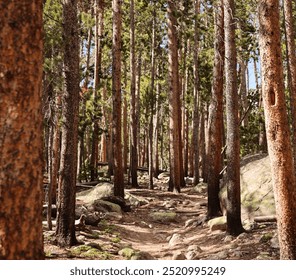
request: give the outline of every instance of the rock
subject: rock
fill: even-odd
[[[208,192],[207,191],[207,184],[203,182],[200,182],[200,183],[195,186],[195,187],[190,190],[190,194],[191,193],[195,194],[194,193],[200,194]]]
[[[242,220],[253,220],[255,216],[268,216],[275,215],[275,205],[274,201],[272,181],[271,172],[270,161],[268,156],[263,154],[257,154],[255,155],[247,156],[242,159],[241,164],[240,172],[241,190],[241,202]],[[226,190],[227,188],[226,183],[226,179],[225,175],[221,181],[220,201],[223,209],[225,210],[227,193]]]
[[[113,184],[106,182],[102,182],[104,183],[100,183],[93,188],[89,190],[84,191],[77,193],[76,198],[81,201],[85,204],[91,204],[95,201],[101,198],[105,197],[112,196],[114,192],[114,188]]]
[[[169,241],[169,246],[173,247],[177,245],[182,244],[184,240],[183,239],[181,235],[177,233],[176,233],[174,234],[173,234]]]
[[[240,234],[236,237],[236,240],[242,240],[247,238],[248,236],[249,235],[245,232],[244,232]]]
[[[176,207],[177,203],[174,201],[163,201],[165,202],[161,205],[164,207],[168,209],[170,209]]]
[[[169,179],[170,177],[170,173],[168,172],[162,172],[164,173],[160,173],[158,176],[158,179]]]
[[[225,216],[220,216],[222,217],[219,217],[212,219],[208,221],[208,226],[209,226],[211,231],[220,230],[224,231],[225,230],[227,229],[227,225],[226,218]]]
[[[199,255],[194,251],[190,251],[186,253],[185,256],[187,260],[196,260],[201,259],[197,256]]]
[[[131,259],[132,256],[135,255],[136,251],[131,248],[127,247],[122,249],[118,252],[119,255],[124,257],[128,259]]]
[[[91,205],[94,210],[94,211],[106,213],[104,212],[111,212],[122,213],[121,208],[118,204],[115,204],[107,201],[101,200],[98,199],[93,202],[92,205]]]
[[[193,178],[191,177],[186,177],[185,180],[186,185],[192,185],[193,182]]]
[[[258,260],[271,260],[272,258],[269,254],[268,252],[262,252],[255,258]]]
[[[262,235],[260,239],[260,242],[265,243],[269,241],[273,238],[273,234],[271,233],[266,233]]]
[[[173,255],[172,260],[186,260],[186,255],[185,257],[184,253],[180,252],[175,252]]]
[[[144,198],[138,197],[128,192],[125,193],[125,198],[129,203],[130,205],[138,207],[139,206],[145,205],[149,203],[149,200]]]
[[[236,250],[232,251],[232,256],[236,258],[241,259],[243,257],[243,253],[239,250]]]
[[[101,248],[100,244],[94,242],[90,242],[85,244],[86,246],[90,246],[91,247],[102,251],[102,246]]]
[[[275,249],[279,249],[280,248],[279,244],[278,235],[277,233],[271,238],[270,243],[271,243],[271,247]]]
[[[201,253],[203,250],[197,245],[190,245],[187,249],[188,253],[190,251],[198,252],[196,253]]]
[[[113,221],[118,221],[122,220],[123,216],[121,213],[115,212],[109,212],[105,214],[105,218],[109,220],[109,219]]]
[[[148,252],[140,251],[141,252],[137,252],[133,255],[132,255],[130,259],[133,260],[155,260],[155,258],[150,254]]]
[[[233,236],[229,235],[228,235],[224,238],[224,242],[231,242],[233,240]]]
[[[199,220],[198,218],[193,218],[195,219],[190,219],[186,221],[185,222],[184,228],[185,226],[185,228],[195,225],[193,224],[197,224]]]
[[[149,216],[154,222],[167,223],[175,222],[176,220],[177,214],[174,212],[153,212],[155,213],[150,213]]]
[[[222,252],[219,252],[208,257],[209,260],[222,260],[227,259],[228,255],[228,252],[224,251],[220,251]]]
[[[112,203],[115,204],[119,205],[124,212],[130,212],[131,210],[131,205],[127,204],[125,200],[123,198],[114,196],[112,195],[113,196],[102,197],[101,200],[107,201]]]

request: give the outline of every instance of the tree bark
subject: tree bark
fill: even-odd
[[[79,99],[79,43],[78,30],[77,7],[77,0],[63,0],[63,26],[64,48],[64,70],[65,80],[64,91],[62,97],[62,103],[63,107],[62,114],[62,124],[61,129],[62,133],[61,144],[60,172],[57,211],[57,218],[56,237],[57,243],[61,246],[71,246],[77,243],[75,232],[75,213],[76,191],[77,158],[78,134],[78,121]]]
[[[24,0],[11,2],[1,1],[0,6],[0,110],[0,246],[0,259],[13,260],[44,259],[42,224],[43,173],[42,114],[41,110],[42,58],[43,45],[42,40],[42,0]]]
[[[121,98],[121,37],[122,20],[121,18],[122,12],[122,0],[112,0],[113,18],[113,33],[112,56],[112,94],[113,104],[112,127],[112,140],[114,163],[113,167],[114,177],[114,195],[124,198],[124,183],[122,161],[122,146],[121,137],[122,135],[121,130],[122,126],[121,124],[122,118],[121,109],[122,105]]]
[[[292,147],[293,151],[294,171],[296,177],[296,58],[295,53],[296,49],[295,44],[295,36],[294,23],[292,5],[292,1],[285,0],[283,1],[284,7],[284,17],[286,36],[287,37],[286,44],[287,51],[288,83],[288,87],[290,95],[291,118],[292,120],[291,124],[292,128]]]
[[[131,96],[131,117],[130,121],[131,125],[131,143],[130,164],[131,168],[130,169],[131,178],[131,182],[133,189],[138,187],[137,175],[138,159],[138,121],[136,93],[136,65],[135,42],[135,15],[134,0],[130,0],[130,64],[131,86],[130,92]]]
[[[280,259],[296,259],[296,184],[289,128],[287,116],[287,110],[285,102],[284,83],[280,33],[279,12],[279,2],[275,0],[259,0],[259,39],[260,53],[262,64],[262,89],[265,118],[268,146],[268,150],[270,158],[277,217],[278,234],[280,247]]]
[[[240,155],[239,130],[238,107],[237,80],[236,63],[237,65],[236,55],[235,32],[235,9],[234,0],[224,0],[224,18],[225,40],[225,57],[226,101],[227,144],[227,149],[226,153],[227,157],[227,196],[228,200],[227,207],[227,232],[232,235],[237,235],[244,231],[241,222],[241,209],[240,186]]]
[[[199,31],[198,22],[197,18],[200,12],[200,0],[195,0],[195,15],[196,19],[194,24],[195,28],[194,41],[194,96],[193,129],[193,184],[196,185],[199,183],[199,176],[200,178],[199,169],[199,114],[199,83],[198,64],[199,42]]]
[[[169,111],[170,117],[169,117],[170,151],[170,172],[171,174],[169,190],[176,192],[181,192],[181,173],[180,150],[181,145],[180,128],[180,105],[179,82],[178,57],[178,51],[177,32],[176,28],[177,26],[176,11],[176,7],[174,1],[168,1],[167,14],[168,12],[168,35],[169,57]]]
[[[209,136],[208,153],[207,157],[208,161],[208,176],[207,180],[208,186],[208,210],[207,215],[209,219],[221,215],[219,195],[220,187],[220,172],[222,168],[221,164],[222,150],[222,137],[223,115],[223,92],[224,60],[225,55],[224,42],[224,15],[223,0],[216,4],[214,9],[215,33],[215,43],[214,47],[215,53],[214,57],[213,80],[211,101],[209,111],[209,118],[208,122]]]

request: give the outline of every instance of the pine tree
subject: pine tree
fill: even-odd
[[[41,93],[42,77],[42,53],[43,49],[42,38],[42,0],[26,0],[0,3],[0,79],[0,160],[0,259],[18,260],[31,259],[44,259],[43,244],[42,221],[43,176],[42,135]]]

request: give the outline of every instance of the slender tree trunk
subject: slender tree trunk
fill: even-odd
[[[170,145],[170,172],[171,174],[169,190],[176,192],[181,192],[181,172],[180,151],[181,142],[180,131],[180,114],[179,116],[180,108],[179,79],[178,60],[178,51],[177,32],[176,28],[177,26],[176,11],[176,7],[174,1],[169,0],[167,9],[168,17],[168,34],[169,56],[169,109],[170,119],[169,123]]]
[[[268,150],[270,158],[276,206],[278,233],[280,248],[280,255],[281,259],[296,259],[296,182],[294,172],[294,168],[288,121],[286,112],[287,112],[285,101],[283,67],[282,60],[279,15],[279,2],[275,0],[259,0],[259,22],[260,26],[259,33],[259,39],[260,53],[262,64],[262,90],[268,146]]]
[[[239,131],[238,106],[236,61],[235,26],[235,9],[234,0],[224,0],[224,17],[225,39],[225,57],[226,101],[227,145],[227,196],[228,200],[227,207],[227,232],[232,235],[237,235],[244,231],[241,222],[241,209],[240,186],[240,154]]]
[[[153,121],[153,160],[154,164],[153,173],[154,178],[158,178],[159,170],[159,150],[158,146],[159,134],[159,125],[160,109],[159,102],[161,87],[160,83],[157,83],[156,90],[156,102],[155,106],[156,110]]]
[[[209,118],[208,122],[209,136],[208,153],[207,157],[208,161],[208,177],[207,181],[208,185],[208,210],[207,215],[209,219],[221,215],[219,195],[220,187],[220,177],[221,165],[222,137],[223,115],[223,90],[224,58],[225,54],[224,43],[224,15],[223,0],[220,0],[214,9],[215,31],[215,44],[214,46],[215,50],[213,74],[212,94],[209,112]]]
[[[77,8],[77,0],[63,0],[63,35],[65,39],[64,44],[64,69],[65,81],[64,90],[62,98],[63,109],[62,114],[62,128],[60,169],[59,186],[57,212],[57,220],[56,235],[57,243],[61,246],[71,246],[77,243],[75,232],[75,213],[76,191],[77,158],[78,134],[78,121],[79,99],[79,42],[78,31]]]
[[[284,10],[285,28],[287,40],[286,44],[287,50],[287,55],[288,63],[287,61],[288,71],[288,85],[290,96],[291,115],[292,123],[291,121],[292,129],[292,146],[293,152],[294,168],[294,172],[296,176],[296,58],[295,53],[296,49],[295,44],[295,38],[294,21],[293,16],[292,1],[284,0]]]
[[[122,127],[123,134],[123,138],[122,136],[123,142],[123,170],[124,174],[127,174],[128,162],[128,146],[129,142],[128,125],[128,109],[127,96],[127,92],[125,91],[123,95],[123,119],[122,123],[123,129]],[[124,85],[126,89],[127,87],[127,69],[126,62],[124,62]]]
[[[91,180],[94,181],[98,176],[98,158],[99,150],[98,146],[99,142],[99,119],[97,105],[98,107],[100,85],[102,72],[101,66],[102,56],[102,42],[104,26],[104,0],[95,0],[95,22],[96,20],[95,27],[95,62],[94,85],[94,113],[93,126],[92,143],[91,158],[90,162],[91,176]]]
[[[52,198],[52,204],[56,204],[57,200],[58,178],[59,176],[58,171],[60,167],[60,126],[59,122],[60,118],[61,96],[57,94],[55,98],[56,102],[55,114],[54,121],[54,130],[52,148],[52,172],[51,176]]]
[[[122,119],[121,114],[121,62],[121,35],[122,21],[121,17],[122,13],[122,0],[112,0],[113,18],[113,30],[112,65],[112,92],[113,104],[112,127],[112,141],[114,160],[114,164],[113,168],[114,174],[114,195],[124,198],[124,183],[122,161],[121,122]]]
[[[103,131],[101,139],[101,153],[100,151],[101,157],[100,156],[101,160],[103,162],[109,161],[108,160],[107,152],[108,148],[107,136],[108,132],[108,118],[105,106],[103,104],[102,109],[102,119]],[[107,91],[106,84],[104,84],[102,94],[103,103],[105,103],[107,100]]]
[[[134,0],[130,0],[130,63],[131,87],[130,91],[131,97],[131,117],[130,121],[131,125],[131,143],[130,162],[130,166],[131,182],[133,189],[138,187],[137,175],[138,161],[138,120],[136,94],[136,65],[135,42],[135,21]]]
[[[199,34],[198,30],[199,30],[197,18],[200,12],[200,0],[195,0],[195,14],[196,18],[195,23],[194,46],[194,101],[193,124],[193,167],[194,165],[193,172],[193,184],[196,185],[199,183],[199,175],[200,177],[199,170],[199,86],[198,63],[199,41]]]
[[[155,6],[153,11],[152,28],[152,32],[151,53],[151,77],[149,105],[150,108],[149,127],[148,147],[149,153],[148,152],[149,160],[148,170],[149,176],[149,189],[153,189],[153,176],[154,174],[153,149],[154,136],[153,131],[154,131],[153,126],[153,120],[155,108],[155,96],[154,92],[155,84],[155,31],[156,19],[156,15]]]

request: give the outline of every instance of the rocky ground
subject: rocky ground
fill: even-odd
[[[131,212],[125,212],[116,204],[105,201],[99,205],[98,196],[106,196],[106,193],[100,195],[97,190],[112,191],[112,184],[105,183],[91,190],[77,194],[77,217],[83,212],[86,216],[93,215],[95,211],[100,210],[98,214],[99,218],[97,225],[77,226],[76,235],[80,245],[62,249],[54,245],[54,231],[48,231],[44,222],[45,253],[47,259],[113,259],[117,260],[128,259],[152,259],[169,260],[173,259],[188,260],[202,259],[207,260],[222,260],[226,259],[237,260],[268,259],[267,260],[279,259],[279,250],[276,232],[276,222],[249,222],[245,223],[246,232],[237,237],[233,237],[226,234],[225,225],[225,219],[221,218],[209,222],[205,220],[207,207],[206,198],[206,188],[204,184],[200,184],[196,187],[191,186],[189,179],[187,187],[183,189],[181,194],[174,194],[165,191],[167,187],[167,174],[163,174],[155,183],[155,190],[148,190],[146,186],[147,179],[143,173],[139,179],[141,188],[137,189],[126,189],[127,200],[131,205]]]

